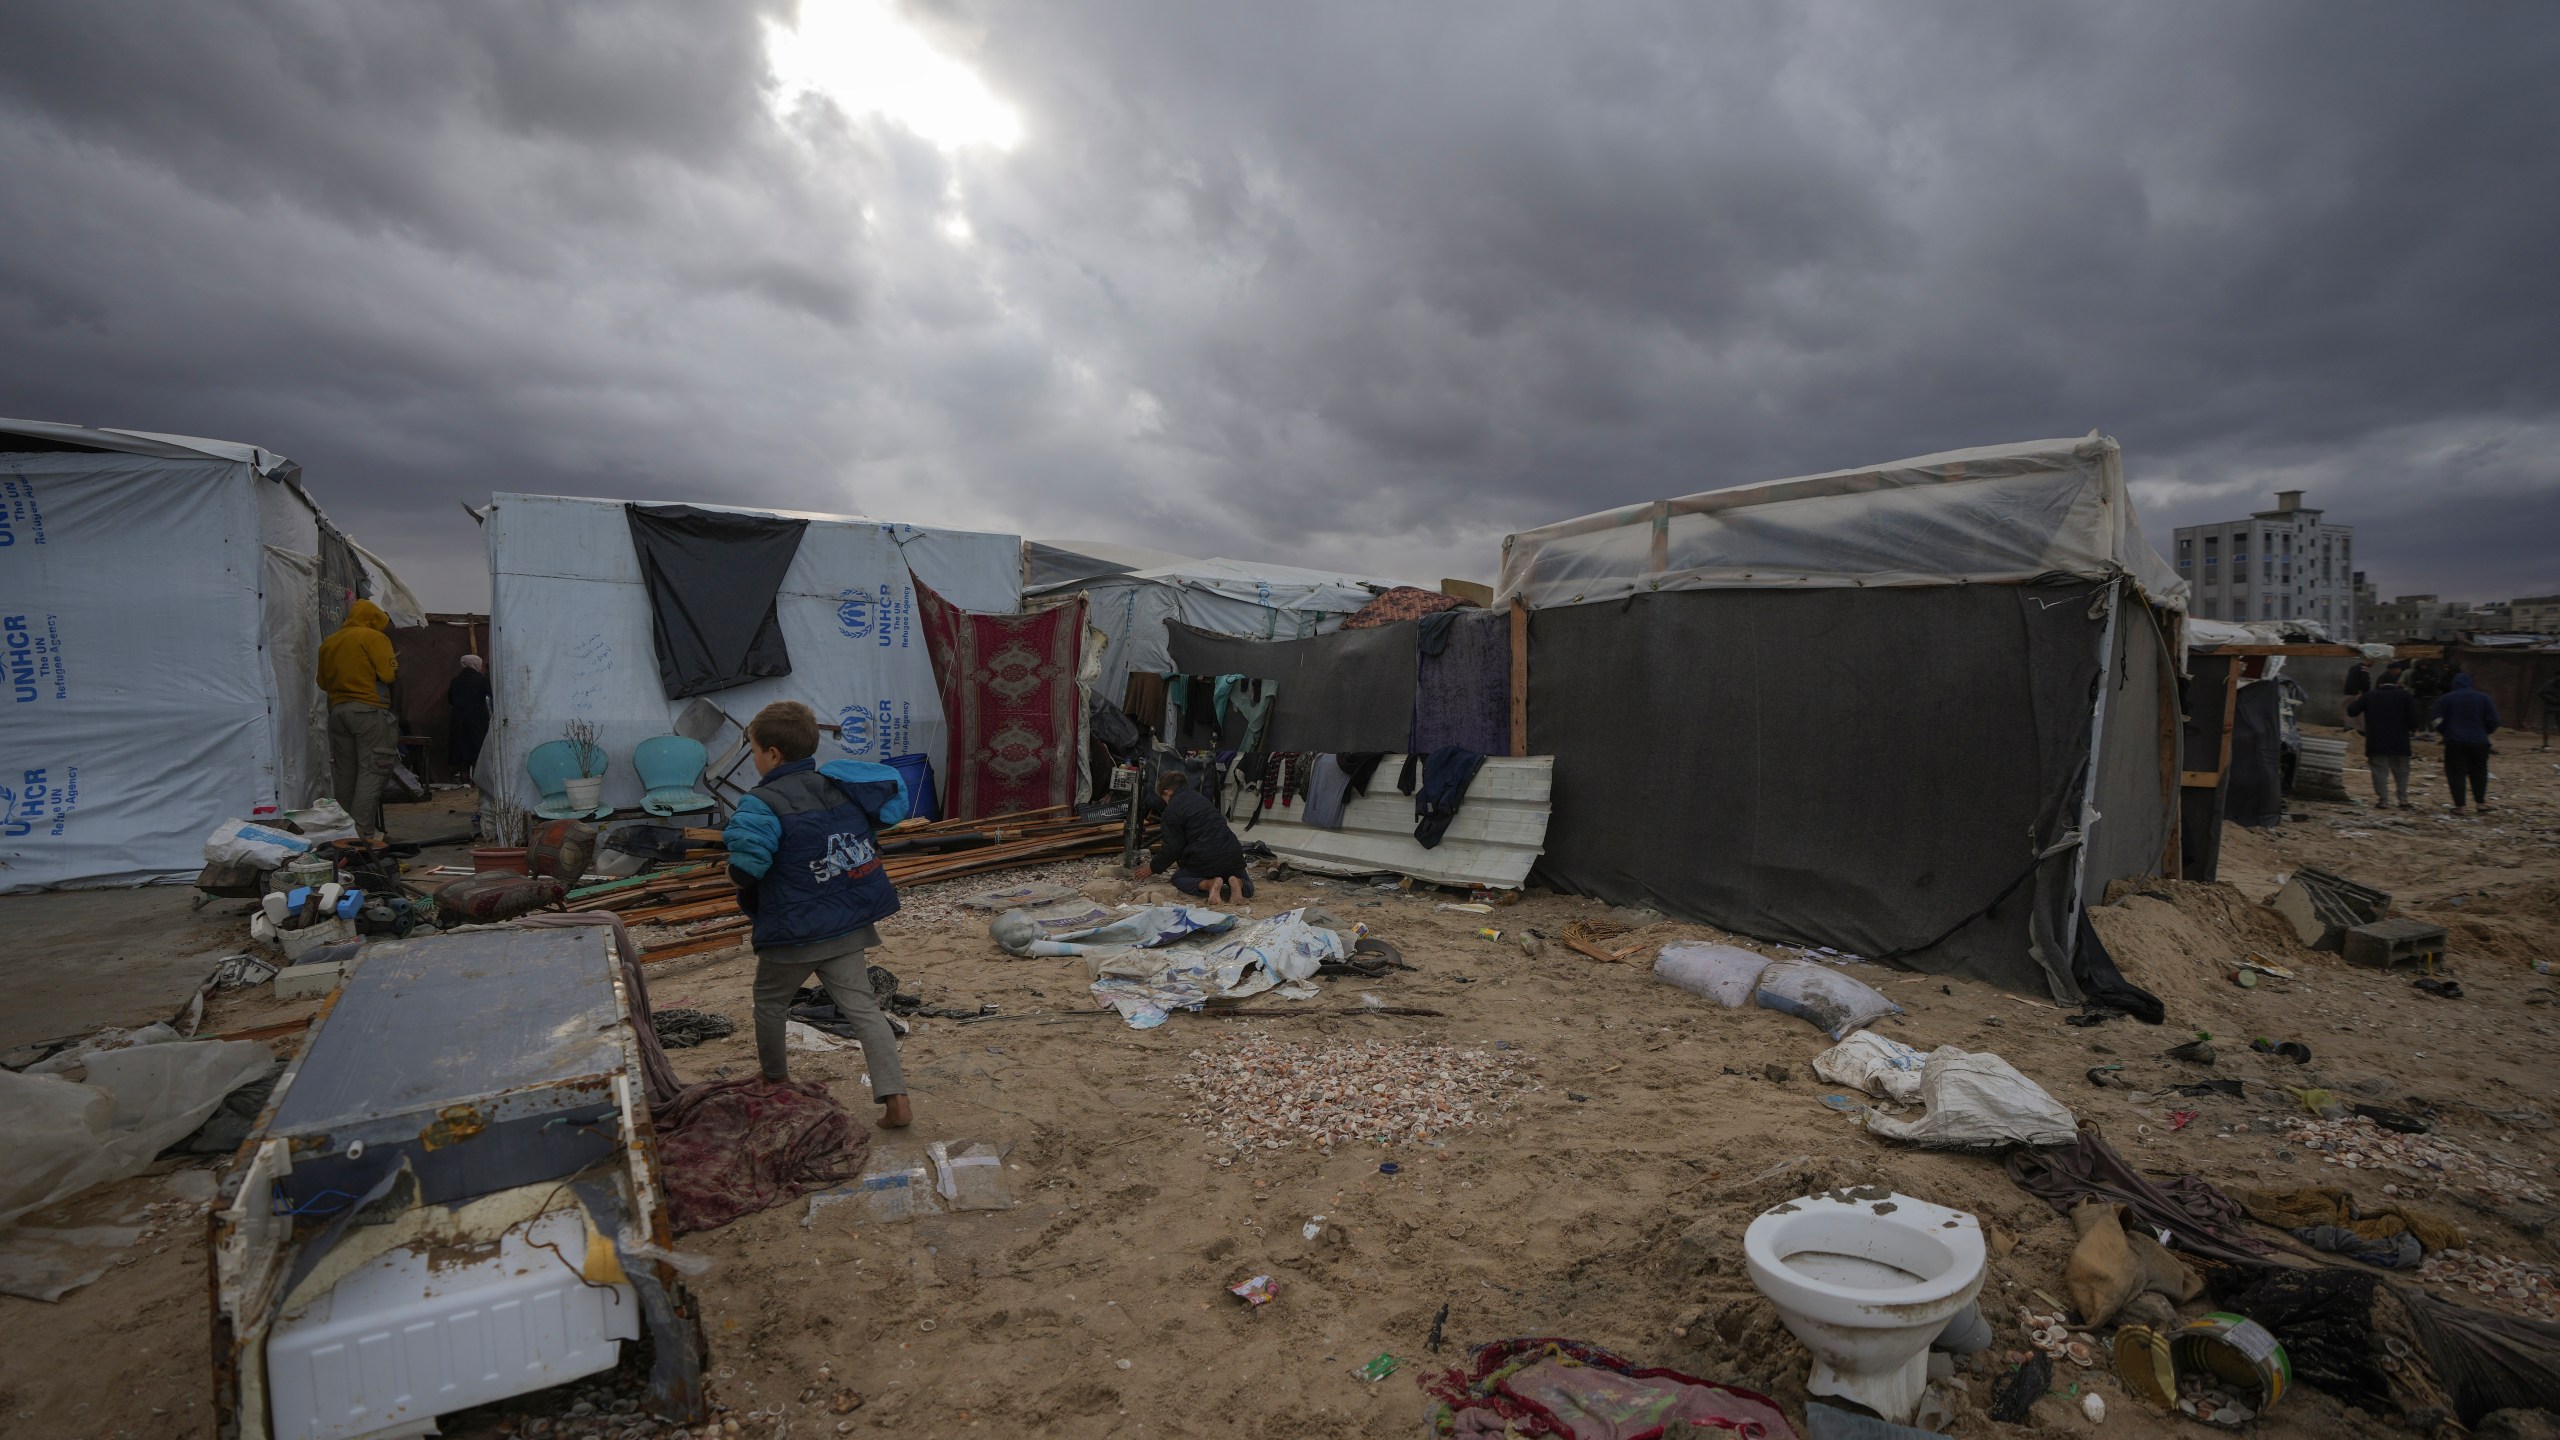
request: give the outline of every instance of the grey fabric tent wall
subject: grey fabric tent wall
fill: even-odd
[[[2104,623],[2099,582],[2046,585],[1672,592],[1537,611],[1530,619],[1530,752],[1555,756],[1554,813],[1539,874],[1558,887],[1706,921],[1746,935],[1881,956],[1919,946],[1902,963],[2071,1000],[2072,853],[2038,856],[2069,830],[2082,802]],[[2157,727],[2155,696],[2130,705],[2144,727]]]
[[[1170,651],[1177,669],[1187,674],[1214,675],[1237,674],[1277,683],[1278,692],[1267,734],[1267,746],[1278,751],[1404,751],[1412,724],[1418,656],[1418,622],[1405,622],[1290,641],[1261,641],[1210,633],[1178,622],[1166,622]]]
[[[2109,711],[2101,736],[2095,805],[2101,817],[2090,834],[2082,888],[2085,904],[2101,904],[2108,885],[2117,879],[2158,874],[2177,798],[2177,766],[2162,759],[2163,693],[2167,687],[2170,745],[2176,746],[2174,670],[2165,629],[2172,617],[2155,618],[2138,597],[2127,595],[2122,602],[2116,634],[2115,661],[2106,678]]]

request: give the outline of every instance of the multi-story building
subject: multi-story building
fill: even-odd
[[[2560,634],[2560,594],[2517,598],[2510,603],[2511,623],[2517,633],[2549,635]]]
[[[2377,642],[2438,641],[2451,639],[2470,617],[2470,606],[2461,602],[2447,602],[2432,594],[2399,596],[2390,602],[2373,606],[2367,630],[2361,638]]]
[[[2193,613],[2202,618],[2233,621],[2298,620],[2318,622],[2333,641],[2359,639],[2352,559],[2352,527],[2322,522],[2322,511],[2301,505],[2302,491],[2277,491],[2277,507],[2242,520],[2178,528],[2174,533],[2174,563],[2193,588]]]
[[[2355,635],[2362,640],[2374,640],[2373,619],[2375,610],[2381,603],[2377,588],[2362,570],[2352,573],[2352,599],[2355,622]]]

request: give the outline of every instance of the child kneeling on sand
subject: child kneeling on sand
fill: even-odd
[[[905,819],[908,807],[903,781],[889,766],[851,761],[814,762],[819,732],[814,712],[797,701],[766,705],[746,727],[760,783],[739,805],[724,833],[741,909],[753,918],[752,942],[759,962],[753,986],[754,1029],[762,1075],[769,1082],[787,1081],[786,1033],[790,1005],[802,982],[814,972],[860,1040],[884,1128],[905,1127],[913,1119],[892,1029],[871,988],[866,954],[881,942],[875,923],[899,910],[899,898],[880,861],[875,832]]]

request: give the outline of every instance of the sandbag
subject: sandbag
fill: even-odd
[[[2015,1144],[2038,1146],[2069,1144],[2079,1138],[2074,1115],[1998,1055],[1969,1053],[1950,1046],[1931,1052],[1923,1069],[1918,1097],[1928,1112],[1916,1120],[1900,1121],[1869,1110],[1865,1123],[1870,1132],[1930,1148],[1993,1148]]]
[[[1903,1013],[1901,1007],[1871,987],[1825,965],[1810,961],[1790,961],[1771,964],[1760,976],[1757,991],[1759,1005],[1805,1019],[1837,1041],[1885,1016]]]
[[[573,819],[552,820],[535,828],[528,837],[526,847],[527,868],[531,875],[557,878],[564,886],[574,885],[586,872],[597,848],[598,831],[595,826]]]
[[[1905,1104],[1918,1102],[1927,1057],[1909,1045],[1869,1031],[1860,1031],[1814,1058],[1812,1065],[1818,1077]]]
[[[1747,1004],[1761,975],[1774,963],[1767,957],[1737,947],[1708,943],[1681,942],[1663,946],[1653,969],[1656,979],[1714,1001],[1727,1008],[1740,1008]]]
[[[528,876],[496,872],[470,876],[450,882],[435,892],[440,924],[447,927],[463,923],[496,923],[516,918],[560,901],[566,890],[558,879],[548,876]]]

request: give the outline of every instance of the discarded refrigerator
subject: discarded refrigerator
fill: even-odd
[[[611,1369],[645,1332],[653,1344],[650,1407],[663,1422],[699,1423],[701,1346],[695,1311],[672,1266],[633,1006],[607,927],[484,929],[374,944],[314,1024],[244,1150],[214,1227],[216,1407],[225,1440],[346,1440],[428,1434],[434,1417]]]

